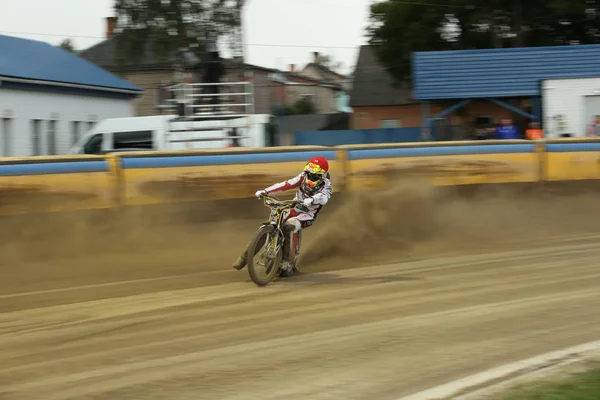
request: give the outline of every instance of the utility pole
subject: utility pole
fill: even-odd
[[[240,82],[245,80],[244,72],[245,68],[244,67],[245,59],[243,31],[243,22],[242,18],[243,10],[246,0],[235,0],[235,14],[232,28],[231,37],[230,48],[232,56],[234,68],[238,71]]]

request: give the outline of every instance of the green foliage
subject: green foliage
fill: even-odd
[[[278,105],[272,107],[272,115],[299,115],[316,114],[317,112],[316,107],[312,101],[308,99],[300,99],[292,106],[288,106],[282,107]]]
[[[65,39],[60,43],[58,47],[59,47],[72,53],[76,53],[76,51],[71,39]]]
[[[314,104],[311,100],[305,98],[298,101],[296,103],[293,108],[293,110],[296,115],[300,115],[315,114],[316,112],[316,108]]]
[[[600,368],[597,367],[576,375],[568,379],[563,379],[557,382],[538,382],[529,384],[525,384],[509,391],[492,397],[493,400],[595,400],[600,399]]]
[[[340,71],[343,67],[343,63],[339,61],[335,61],[332,56],[328,55],[320,55],[320,60],[319,64],[335,72]]]
[[[371,5],[370,23],[367,33],[379,59],[398,80],[404,80],[410,76],[411,52],[462,49],[470,49],[600,43],[600,1],[596,0],[515,0],[447,0],[443,2],[437,0],[421,0],[417,2],[405,2],[389,0]]]
[[[203,45],[206,40],[215,39],[222,35],[230,32],[233,26],[239,23],[237,8],[239,4],[226,0],[115,0],[115,9],[118,23],[116,29],[118,54],[122,62],[127,63],[140,62],[146,52],[153,54],[159,59],[167,61],[179,57],[181,49],[188,49],[200,56],[203,52]]]

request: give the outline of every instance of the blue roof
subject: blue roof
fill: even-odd
[[[547,79],[600,77],[600,45],[574,45],[566,46],[495,49],[450,51],[416,52],[412,54],[412,74],[415,99],[420,100],[535,96],[541,96],[541,81]]]
[[[4,77],[48,82],[52,82],[59,85],[64,84],[89,86],[93,89],[104,91],[130,91],[134,93],[143,91],[142,89],[95,65],[67,51],[43,42],[0,35],[0,81]]]

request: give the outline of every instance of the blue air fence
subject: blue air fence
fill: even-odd
[[[397,143],[403,143],[422,142],[421,127],[413,128],[392,128],[353,130],[312,131],[297,131],[294,135],[296,145],[332,146],[360,144]]]
[[[0,214],[15,214],[167,203],[203,200],[213,200],[251,197],[256,190],[299,174],[309,157],[319,154],[326,156],[330,161],[335,191],[360,190],[387,186],[400,178],[416,176],[427,178],[433,185],[456,185],[490,183],[559,181],[590,179],[600,179],[600,138],[528,141],[471,141],[371,144],[336,146],[296,146],[255,149],[226,149],[195,151],[120,153],[102,156],[67,156],[12,158],[0,160]]]

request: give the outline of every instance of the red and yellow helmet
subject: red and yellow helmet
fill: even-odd
[[[304,169],[305,178],[304,182],[307,188],[311,189],[315,189],[322,185],[328,173],[329,166],[327,161],[324,157],[320,156],[316,156],[311,159],[306,165]]]

